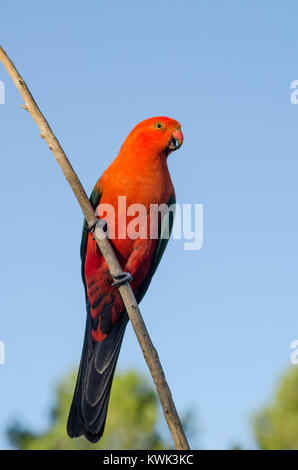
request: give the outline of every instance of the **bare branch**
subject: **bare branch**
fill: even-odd
[[[152,343],[130,285],[127,283],[118,287],[121,296],[139,342],[146,362],[148,366],[155,384],[167,423],[172,435],[176,449],[187,450],[189,447],[168,385],[156,351]],[[97,220],[92,206],[82,185],[70,163],[58,140],[53,133],[48,123],[39,109],[25,82],[1,46],[0,47],[0,59],[24,99],[25,105],[21,106],[28,111],[35,121],[41,132],[41,137],[45,140],[61,168],[79,203],[89,227],[92,227]],[[94,233],[94,237],[104,257],[112,276],[118,275],[122,271],[119,263],[108,240],[104,235],[102,228],[97,223]]]

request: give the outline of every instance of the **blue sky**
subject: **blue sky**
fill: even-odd
[[[252,413],[269,400],[282,373],[290,366],[291,342],[298,338],[297,301],[297,141],[298,107],[290,103],[290,83],[298,77],[298,59],[297,2],[247,1],[154,1],[149,2],[55,1],[49,3],[30,1],[1,4],[1,43],[15,62],[64,148],[88,193],[100,175],[116,155],[125,137],[138,121],[154,115],[166,115],[181,121],[185,141],[182,148],[170,157],[169,165],[179,203],[204,203],[204,245],[200,251],[184,251],[182,241],[172,239],[141,309],[158,351],[179,410],[196,409],[195,419],[199,433],[191,445],[208,449],[229,448],[237,443],[248,449],[255,446],[250,421]],[[6,344],[6,364],[0,366],[0,448],[8,448],[4,427],[16,417],[37,430],[45,427],[56,381],[79,361],[85,318],[84,296],[80,276],[79,248],[82,220],[81,211],[31,117],[18,106],[23,101],[1,65],[0,78],[5,83],[6,103],[0,106],[1,138],[0,204],[2,221],[0,236],[1,269],[0,274],[0,338]],[[119,368],[136,367],[148,374],[137,342],[129,325],[119,361]]]

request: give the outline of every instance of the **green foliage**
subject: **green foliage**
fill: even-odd
[[[298,366],[292,366],[283,378],[279,386],[275,397],[272,403],[266,407],[254,417],[254,427],[256,438],[260,448],[266,450],[298,450]]]
[[[88,442],[85,438],[71,439],[67,436],[66,425],[68,413],[73,393],[75,380],[75,374],[71,374],[65,377],[57,388],[55,403],[51,416],[49,428],[44,433],[34,433],[17,423],[8,429],[8,435],[11,442],[17,449],[26,450],[45,450],[64,449],[68,450],[87,449],[145,449],[154,450],[170,448],[170,444],[162,439],[157,430],[157,424],[159,416],[159,406],[155,391],[141,376],[134,372],[116,375],[113,382],[105,432],[103,438],[95,445]]]

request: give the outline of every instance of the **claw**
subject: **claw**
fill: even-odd
[[[91,232],[95,231],[97,225],[101,226],[102,229],[105,233],[107,230],[107,224],[106,220],[98,218],[89,228],[87,225],[86,230]]]
[[[118,287],[126,283],[130,283],[132,280],[132,275],[128,272],[123,272],[111,277],[116,281],[111,285]]]
[[[87,224],[85,225],[84,230],[93,234],[93,238],[95,241],[94,234],[98,225],[102,229],[102,233],[100,230],[100,232],[98,231],[96,235],[97,237],[98,238],[103,239],[107,237],[108,237],[108,228],[107,223],[105,219],[101,219],[99,218],[89,227]]]

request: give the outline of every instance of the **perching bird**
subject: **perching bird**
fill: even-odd
[[[138,302],[143,298],[162,256],[168,240],[160,235],[166,218],[162,216],[150,221],[150,204],[165,204],[169,206],[175,203],[175,193],[167,165],[167,156],[182,145],[183,137],[179,122],[167,117],[157,117],[144,120],[135,127],[125,140],[118,155],[98,181],[91,195],[90,201],[97,212],[105,204],[111,204],[115,211],[115,218],[107,212],[104,218],[107,222],[109,234],[114,233],[110,240],[122,268],[123,276],[112,279],[105,261],[85,221],[81,245],[82,275],[86,297],[87,316],[83,350],[73,399],[68,419],[67,430],[70,437],[78,437],[83,435],[91,442],[97,442],[103,434],[106,418],[112,382],[119,353],[128,318],[117,288],[117,284],[129,281]],[[142,204],[148,213],[139,217],[139,230],[143,230],[142,236],[128,236],[128,227],[135,214],[122,212],[118,207],[118,196],[125,196],[127,209],[132,204]],[[150,236],[156,228],[157,236]]]

